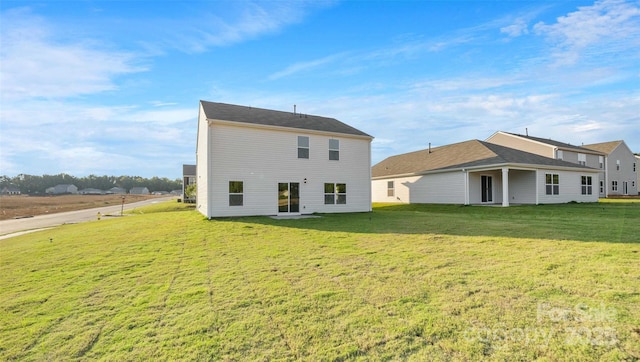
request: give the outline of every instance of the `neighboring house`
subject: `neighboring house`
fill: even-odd
[[[119,187],[113,187],[106,191],[107,194],[127,194],[126,189]]]
[[[148,188],[146,187],[134,187],[129,190],[129,194],[136,194],[143,195],[147,195],[150,193]]]
[[[488,138],[486,141],[492,143],[536,154],[546,157],[566,161],[600,170],[598,177],[594,185],[598,186],[597,190],[599,197],[606,197],[605,153],[596,150],[548,139],[499,131]]]
[[[607,196],[618,195],[638,195],[638,163],[635,156],[623,140],[614,141],[587,145],[582,146],[606,154],[605,161],[605,178],[606,192]]]
[[[319,213],[362,212],[371,211],[371,136],[333,118],[219,103],[200,101],[199,110],[196,154],[197,194],[197,210],[208,217],[263,215],[289,215]]]
[[[195,196],[189,197],[186,194],[186,190],[188,186],[196,183],[196,165],[191,165],[183,164],[183,182],[182,193],[183,201],[187,203],[195,203],[196,201]]]
[[[3,195],[20,195],[21,193],[20,189],[13,185],[9,185],[4,187],[0,190],[0,194]]]
[[[48,194],[56,195],[65,194],[76,194],[78,193],[78,189],[75,185],[71,184],[60,184],[53,187],[49,187],[44,191]]]
[[[372,167],[372,198],[374,202],[471,204],[500,204],[508,207],[511,203],[524,204],[543,204],[575,202],[598,202],[598,193],[595,186],[599,170],[566,161],[550,158],[479,140],[472,140],[459,143],[407,153],[390,157]]]
[[[79,190],[78,193],[84,195],[101,195],[106,193],[102,190],[93,188],[84,188],[86,189]]]
[[[638,167],[640,167],[640,154],[635,154],[636,172],[636,183],[638,190],[638,195],[640,195],[640,170],[638,170]]]

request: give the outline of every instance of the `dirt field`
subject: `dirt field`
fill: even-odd
[[[46,214],[114,205],[120,205],[122,202],[122,196],[125,196],[125,203],[130,203],[163,196],[141,195],[73,195],[51,196],[0,196],[0,220],[2,220]]]

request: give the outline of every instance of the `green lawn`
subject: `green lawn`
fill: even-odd
[[[168,203],[137,210],[135,215],[60,227],[0,241],[0,360],[353,360],[574,360],[640,360],[640,202],[603,202],[596,204],[581,204],[498,207],[435,205],[375,205],[373,213],[323,215],[318,219],[282,220],[260,217],[206,220],[188,205]]]

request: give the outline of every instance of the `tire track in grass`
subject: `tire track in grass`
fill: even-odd
[[[27,355],[35,346],[39,344],[42,338],[50,333],[56,326],[60,325],[63,321],[69,317],[69,315],[59,317],[54,320],[46,327],[41,330],[31,343],[24,347],[21,354],[16,357],[15,360],[25,360]]]
[[[162,299],[161,305],[160,306],[161,312],[156,322],[155,330],[156,330],[161,326],[162,322],[166,315],[167,311],[167,301],[172,289],[177,276],[181,269],[184,256],[183,258],[185,248],[186,240],[183,239],[180,252],[178,256],[179,259],[174,270],[172,274],[171,279]]]
[[[218,334],[220,331],[220,319],[218,310],[214,306],[213,297],[214,299],[214,293],[212,275],[213,272],[212,261],[214,257],[212,248],[209,245],[208,239],[205,236],[202,240],[204,248],[208,251],[207,266],[207,277],[208,295],[208,299],[209,307],[212,312],[214,316],[213,321],[213,325],[211,326]]]
[[[99,328],[95,334],[90,338],[86,345],[77,352],[74,357],[79,358],[84,357],[94,346],[98,341],[102,333],[102,331],[105,325],[105,323],[103,323]]]

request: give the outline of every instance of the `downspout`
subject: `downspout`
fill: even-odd
[[[605,156],[604,159],[604,175],[605,173],[604,182],[605,198],[608,198],[609,194],[609,185],[608,178],[609,180],[608,160],[608,156]]]

